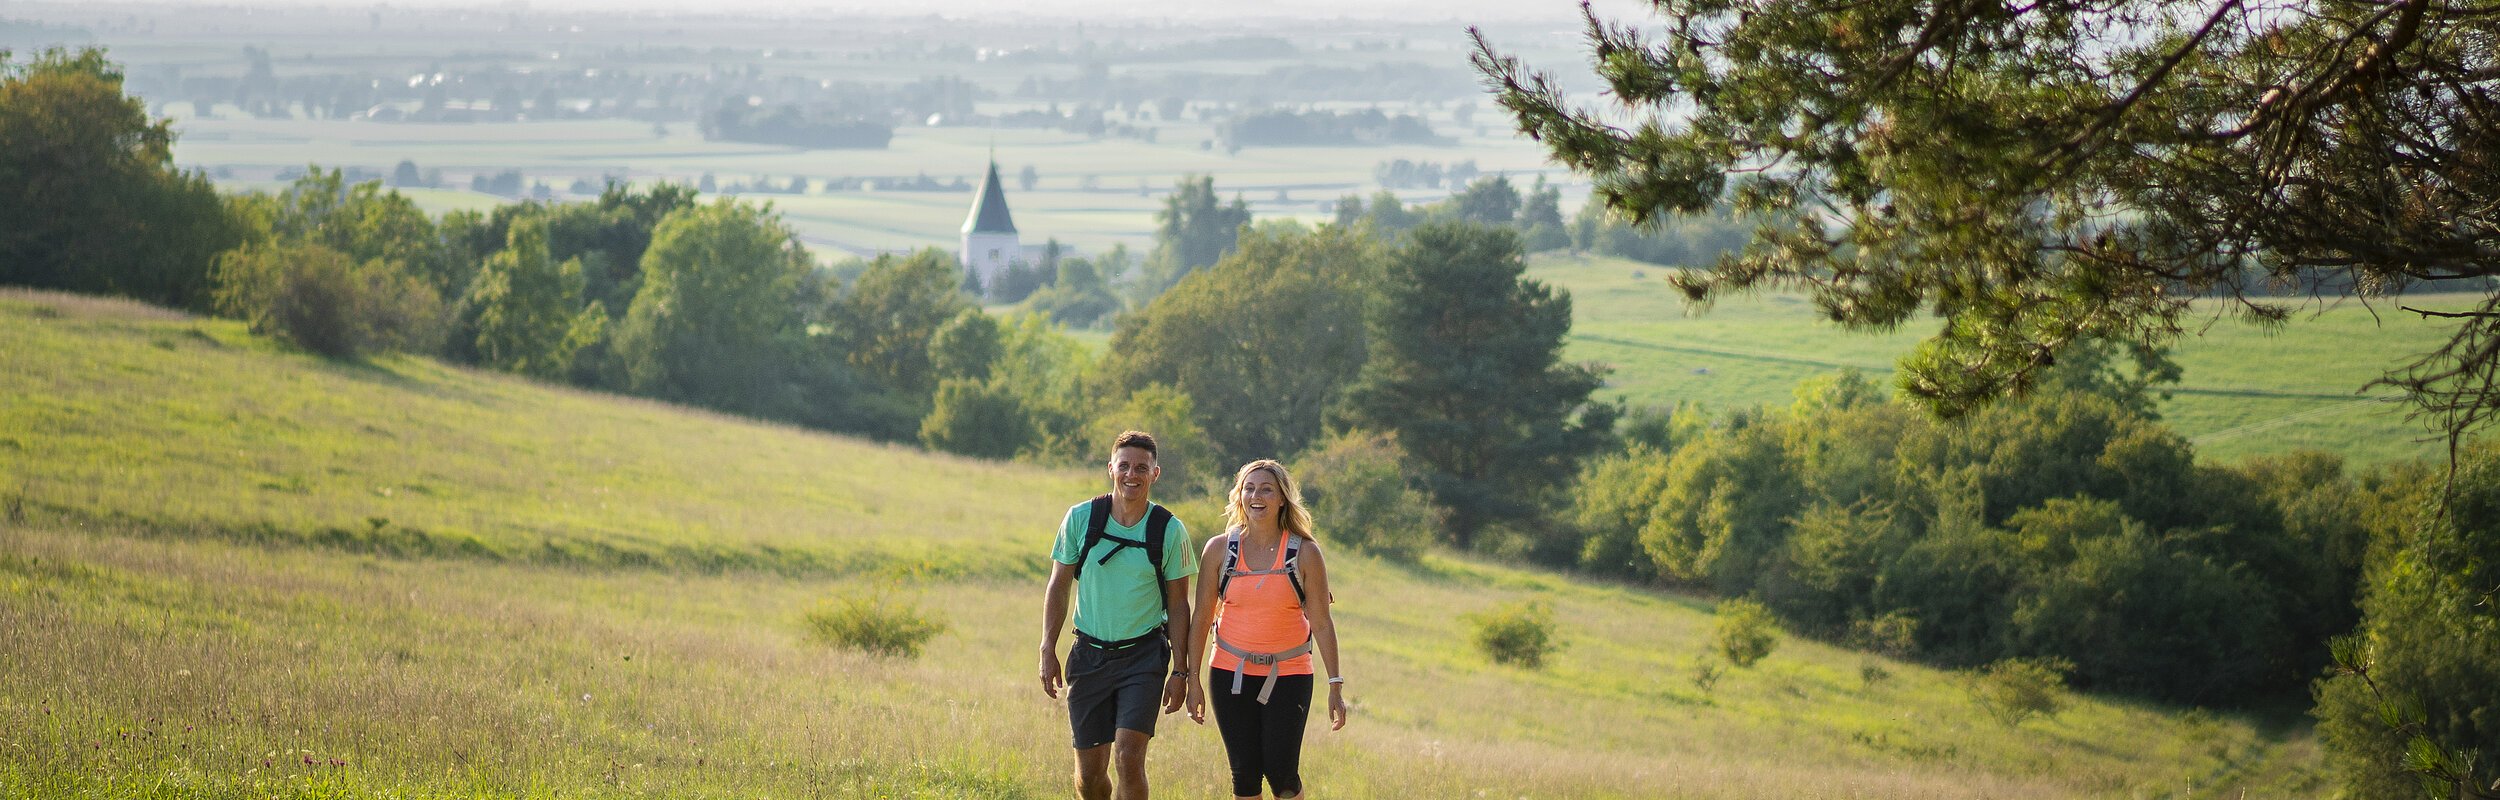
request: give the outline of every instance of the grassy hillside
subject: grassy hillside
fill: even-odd
[[[407,359],[345,367],[274,348],[227,324],[119,303],[14,292],[0,302],[0,631],[0,797],[536,797],[1058,797],[1066,792],[1066,723],[1032,679],[1041,553],[1059,512],[1093,489],[1087,471],[968,461],[564,390]],[[2319,794],[2315,749],[2302,729],[2087,697],[2060,715],[2007,729],[1976,709],[1963,677],[1798,640],[1705,690],[1691,676],[1713,621],[1701,602],[1446,557],[1408,568],[1338,554],[1338,610],[1356,712],[1345,732],[1314,731],[1305,763],[1314,791],[1329,797],[2275,797]],[[915,602],[951,625],[917,661],[862,655],[809,641],[801,617],[830,599],[866,594]],[[1496,666],[1471,652],[1464,614],[1527,597],[1553,605],[1568,647],[1541,672]],[[1150,769],[1167,796],[1216,796],[1226,780],[1215,733],[1168,718]],[[1204,532],[1206,507],[1182,510]]]
[[[2426,430],[2404,418],[2408,407],[2384,387],[2362,394],[2361,386],[2444,341],[2454,321],[2425,320],[2384,303],[2374,308],[2350,303],[2306,310],[2276,332],[2227,317],[2200,319],[2173,351],[2184,378],[2160,409],[2166,422],[2195,441],[2201,455],[2226,459],[2305,448],[2330,450],[2362,464],[2431,456],[2445,447],[2425,440]],[[1697,314],[1666,284],[1664,268],[1618,259],[1551,255],[1532,260],[1531,276],[1571,290],[1576,318],[1566,357],[1614,364],[1608,391],[1632,403],[1668,406],[1687,401],[1722,410],[1750,405],[1787,405],[1794,385],[1809,377],[1850,367],[1887,380],[1894,362],[1935,330],[1921,324],[1882,334],[1848,333],[1826,320],[1801,295],[1773,293],[1727,299]],[[2445,310],[2468,306],[2464,296],[2432,295],[2406,298],[2405,303]]]

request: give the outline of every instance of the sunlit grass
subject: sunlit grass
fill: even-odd
[[[0,393],[0,492],[19,498],[34,518],[203,534],[244,541],[324,542],[379,551],[464,554],[495,559],[823,572],[892,569],[1026,576],[1042,570],[1041,554],[962,549],[967,541],[1047,538],[1054,523],[1033,514],[1079,489],[1068,475],[1015,465],[951,458],[457,369],[424,359],[391,356],[371,364],[341,364],[278,349],[228,321],[156,319],[62,312],[51,295],[0,294],[0,370],[13,378]],[[967,488],[999,502],[973,505],[944,501]]]

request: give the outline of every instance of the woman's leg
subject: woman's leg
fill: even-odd
[[[1262,759],[1265,751],[1262,707],[1251,693],[1236,695],[1230,691],[1234,675],[1232,671],[1211,668],[1208,679],[1208,695],[1225,748],[1233,779],[1233,795],[1237,798],[1257,798],[1261,795]]]
[[[1268,785],[1279,799],[1300,797],[1303,789],[1299,768],[1299,756],[1306,728],[1314,681],[1311,675],[1279,676],[1270,701],[1263,708],[1261,738],[1262,760]]]

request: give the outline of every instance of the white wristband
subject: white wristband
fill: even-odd
[[[1334,685],[1340,685],[1345,683],[1346,679],[1342,676],[1333,676],[1327,679],[1327,683]]]

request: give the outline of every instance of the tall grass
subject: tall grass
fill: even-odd
[[[0,530],[0,797],[1059,797],[1070,769],[1064,715],[1034,681],[1041,587],[1034,564],[1064,508],[1093,491],[1091,474],[952,459],[402,360],[343,367],[272,349],[224,325],[106,303],[21,293],[0,297],[0,370],[26,379],[0,384],[0,490],[27,498],[28,518]],[[1699,601],[1436,555],[1402,566],[1344,553],[1331,561],[1353,720],[1342,733],[1315,729],[1305,750],[1308,781],[1324,796],[1968,798],[2301,796],[2321,791],[2309,739],[2235,717],[2078,698],[2065,712],[2007,731],[1972,702],[1964,677],[1799,640],[1703,692],[1683,675],[1711,642],[1711,614]],[[817,643],[806,611],[901,585],[950,626],[911,661]],[[1533,671],[1494,663],[1474,650],[1466,616],[1525,601],[1546,605],[1572,642]],[[1166,716],[1149,771],[1166,796],[1217,796],[1227,777],[1214,732]],[[400,527],[465,533],[483,552],[371,545]],[[550,542],[606,557],[538,556]]]

